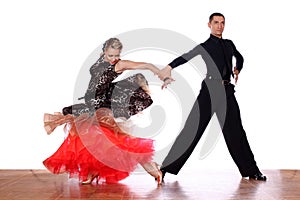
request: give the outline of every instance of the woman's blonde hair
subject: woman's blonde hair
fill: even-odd
[[[109,49],[107,48],[119,49],[117,50],[122,50],[123,46],[121,42],[118,38],[111,38],[107,40],[106,40],[104,44],[103,45],[101,54],[100,52],[100,57],[103,57],[104,55],[105,50]]]
[[[103,49],[102,47],[103,52],[109,48],[118,49],[118,50],[122,50],[123,46],[119,39],[117,38],[111,38],[107,40],[106,41],[103,45]]]

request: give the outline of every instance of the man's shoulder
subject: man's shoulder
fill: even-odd
[[[212,41],[211,37],[208,38],[203,42],[199,45],[204,44],[205,44],[211,41]]]
[[[202,46],[203,47],[207,45],[210,41],[210,38],[208,38],[208,39],[196,46]]]
[[[232,43],[234,42],[230,39],[222,39],[226,42],[228,43]]]

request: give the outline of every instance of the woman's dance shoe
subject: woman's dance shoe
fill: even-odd
[[[99,178],[98,180],[99,176],[97,175],[90,175],[88,179],[84,181],[81,182],[82,185],[86,185],[91,184],[96,178],[96,182],[98,185]]]
[[[157,180],[158,185],[161,185],[162,183],[162,173],[159,168],[157,163],[153,162],[149,162],[149,163],[142,164],[143,168],[152,176],[155,177],[156,182]]]

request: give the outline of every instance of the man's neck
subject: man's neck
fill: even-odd
[[[222,34],[216,34],[210,33],[214,36],[220,38],[222,38]]]

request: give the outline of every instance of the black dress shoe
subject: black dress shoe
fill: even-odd
[[[166,173],[166,171],[162,169],[161,171],[162,173],[162,182],[164,182],[164,178]]]
[[[249,176],[249,179],[252,179],[262,181],[266,181],[267,179],[268,178],[261,173],[259,172],[253,175]]]

